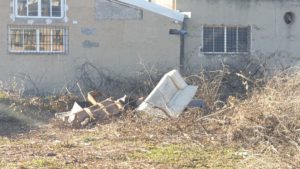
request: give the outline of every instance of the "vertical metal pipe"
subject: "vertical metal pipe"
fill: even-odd
[[[180,72],[183,73],[185,72],[185,55],[184,57],[185,53],[185,35],[184,33],[180,33]],[[181,31],[185,31],[186,29],[186,19],[184,19],[182,23],[181,30]]]

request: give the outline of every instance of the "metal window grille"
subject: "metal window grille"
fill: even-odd
[[[250,50],[250,27],[239,27],[237,32],[238,40],[238,47],[237,52],[249,52]]]
[[[225,51],[230,52],[237,52],[237,28],[235,27],[227,27],[226,32],[227,30],[226,34],[227,36],[226,41],[227,39],[226,44],[227,42],[226,48],[227,50]]]
[[[214,28],[212,27],[206,27],[206,25],[203,29],[203,51],[206,52],[214,52]]]
[[[10,53],[34,54],[66,54],[68,51],[68,40],[69,36],[68,32],[68,28],[64,26],[49,26],[27,25],[8,25],[8,49]]]
[[[250,51],[250,39],[251,31],[250,27],[224,26],[204,26],[203,29],[203,52],[208,53],[246,53]]]

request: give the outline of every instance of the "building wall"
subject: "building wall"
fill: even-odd
[[[8,52],[7,29],[7,25],[12,24],[28,25],[28,20],[16,19],[15,21],[11,16],[12,12],[11,3],[8,1],[0,1],[1,10],[0,11],[1,22],[0,33],[2,35],[0,42],[0,81],[6,81],[16,74],[25,74],[29,75],[39,88],[48,91],[58,91],[64,88],[67,83],[76,81],[80,73],[80,68],[85,62],[89,62],[96,66],[101,70],[105,69],[114,74],[133,77],[136,76],[139,70],[143,69],[141,63],[159,68],[163,71],[165,71],[179,67],[179,37],[169,35],[169,29],[174,28],[180,28],[180,24],[174,23],[171,19],[145,11],[128,6],[113,4],[105,4],[106,0],[67,0],[68,9],[66,18],[62,20],[53,20],[50,25],[66,25],[69,29],[69,50],[68,54],[43,55],[39,54],[11,54]],[[43,25],[46,23],[44,19],[34,20],[32,24]],[[103,11],[114,11],[107,16]],[[125,10],[129,11],[128,17],[123,15]]]
[[[272,70],[285,68],[291,66],[299,66],[300,52],[299,44],[300,36],[300,1],[298,0],[244,0],[177,0],[177,9],[184,12],[192,12],[192,18],[187,20],[186,22],[188,34],[186,37],[185,49],[186,65],[189,70],[198,70],[202,67],[211,68],[218,68],[223,63],[237,68],[247,66],[247,64],[253,60],[260,64],[265,64],[268,69]],[[202,39],[202,29],[203,25],[218,25],[251,26],[251,47],[250,54],[244,55],[209,55],[205,54],[200,50],[203,48]],[[295,21],[291,24],[286,24],[283,18],[285,13],[290,11],[295,14]]]

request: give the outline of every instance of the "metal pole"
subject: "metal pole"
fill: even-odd
[[[184,57],[185,53],[185,35],[187,34],[181,33],[180,34],[180,72],[183,73],[185,72],[185,55]],[[182,23],[182,26],[181,30],[185,31],[186,29],[186,24],[185,20],[186,22],[185,18]]]

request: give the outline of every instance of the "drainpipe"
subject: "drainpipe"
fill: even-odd
[[[185,68],[185,56],[184,58],[185,52],[185,35],[187,35],[186,26],[186,19],[184,19],[182,23],[181,31],[182,33],[180,35],[180,69],[181,73],[184,73],[186,69]]]
[[[170,35],[179,35],[180,37],[180,72],[183,73],[185,72],[185,59],[184,55],[185,51],[184,52],[185,46],[185,34],[186,36],[188,32],[186,30],[186,19],[184,19],[182,23],[181,28],[180,30],[174,29],[170,29],[169,32]]]

